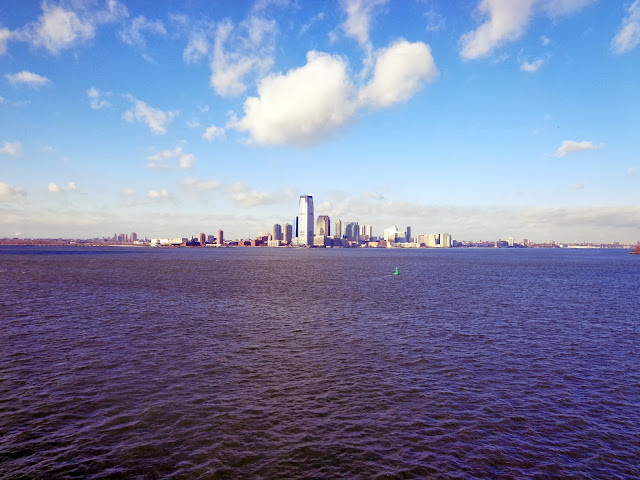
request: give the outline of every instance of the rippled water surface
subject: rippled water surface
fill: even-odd
[[[640,478],[640,258],[621,250],[431,250],[405,251],[338,249],[190,249],[31,247],[0,247],[0,478],[50,479],[61,478],[347,478],[351,479],[434,478]],[[390,275],[398,265],[401,276]]]

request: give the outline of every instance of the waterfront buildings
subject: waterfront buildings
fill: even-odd
[[[360,228],[360,240],[364,242],[365,242],[373,240],[372,227],[372,225],[361,225]]]
[[[299,213],[297,219],[298,224],[297,241],[298,245],[308,246],[312,246],[314,242],[314,220],[313,197],[310,195],[301,195],[299,201]]]
[[[316,228],[316,235],[321,236],[331,236],[330,227],[330,220],[329,216],[325,215],[321,215],[317,217]]]
[[[222,229],[218,229],[217,234],[217,243],[218,245],[222,245],[224,243],[223,236],[223,231]]]
[[[339,239],[342,238],[342,221],[339,219],[338,218],[335,222],[334,227],[334,237]]]
[[[198,237],[198,240],[201,246],[205,246],[206,244],[206,237],[205,233],[200,233]]]
[[[407,226],[405,230],[400,231],[397,226],[393,226],[385,229],[384,228],[383,239],[384,240],[390,243],[407,243],[411,242],[411,227]]]
[[[438,234],[421,234],[417,236],[416,243],[423,245],[430,248],[452,248],[452,239],[450,234],[446,233],[440,233]]]
[[[360,230],[358,222],[350,222],[346,224],[345,231],[345,236],[349,241],[354,242],[359,242],[359,238]]]

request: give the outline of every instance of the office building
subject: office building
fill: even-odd
[[[283,239],[282,230],[282,226],[279,224],[274,224],[273,228],[272,239],[275,240],[281,240]]]
[[[199,242],[201,246],[205,246],[206,244],[206,237],[205,233],[200,233],[198,239]]]
[[[223,230],[219,229],[217,232],[217,243],[218,245],[222,245],[224,243],[223,236]]]
[[[293,243],[292,242],[293,234],[293,227],[292,225],[288,223],[284,225],[284,232],[283,239],[284,243],[289,244]]]
[[[314,229],[314,220],[313,199],[311,195],[301,195],[299,201],[298,228],[297,245],[311,246],[313,245]]]
[[[316,228],[316,235],[321,236],[331,236],[330,229],[330,220],[329,216],[325,215],[321,215],[317,217]]]
[[[136,242],[138,239],[137,234],[134,232],[133,231],[130,235],[130,241],[132,242]]]
[[[360,228],[360,240],[363,241],[369,241],[373,238],[372,231],[372,225],[361,225]]]
[[[347,239],[348,240],[354,242],[359,242],[359,224],[356,222],[350,222],[346,224],[345,231],[345,235]]]
[[[334,227],[334,237],[339,239],[342,238],[342,221],[339,219],[338,218],[335,222]]]

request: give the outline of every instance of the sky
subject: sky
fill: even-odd
[[[390,226],[411,226],[413,234],[447,232],[456,240],[530,239],[539,242],[640,242],[640,0],[285,0],[225,1],[7,0],[0,2],[0,238],[92,238],[136,231],[140,237],[185,237],[224,229],[225,238],[252,238],[276,224],[294,223],[300,195],[313,195],[316,215],[373,225],[374,236]]]

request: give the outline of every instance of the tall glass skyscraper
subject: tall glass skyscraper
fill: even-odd
[[[303,245],[312,246],[314,237],[314,220],[313,199],[311,195],[301,195],[299,201],[298,228],[298,245]]]

